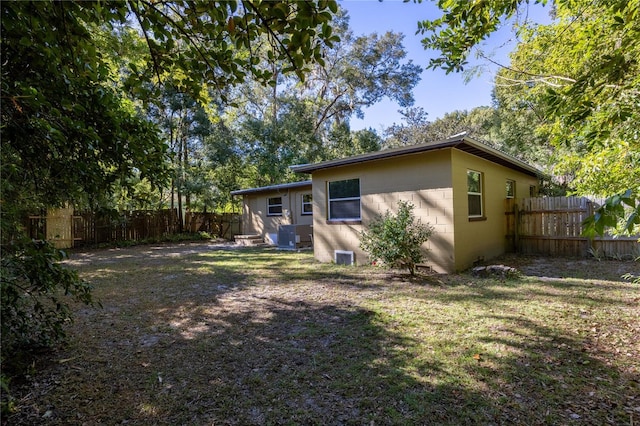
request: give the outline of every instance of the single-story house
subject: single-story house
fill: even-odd
[[[296,187],[296,201],[288,208],[295,217],[310,208],[302,205],[304,194],[311,194],[312,216],[298,216],[313,221],[313,242],[315,258],[322,262],[328,262],[364,264],[370,262],[367,256],[359,247],[360,233],[372,219],[388,210],[394,211],[400,199],[413,203],[415,218],[434,227],[434,232],[424,247],[429,250],[427,263],[437,272],[452,272],[466,269],[479,260],[486,260],[504,253],[507,249],[505,198],[536,196],[541,172],[529,165],[488,145],[464,136],[458,136],[446,140],[391,149],[313,164],[293,166],[295,172],[311,175],[311,193],[308,187]],[[255,229],[272,229],[284,216],[270,222],[268,196],[283,201],[291,188],[285,186],[270,193],[246,193],[244,213],[250,219],[247,223]],[[273,213],[280,213],[279,206]]]
[[[259,236],[262,241],[282,247],[293,248],[303,245],[311,245],[312,237],[311,227],[313,220],[312,184],[310,180],[297,182],[254,188],[232,191],[232,196],[243,196],[242,225],[242,233],[248,236]]]

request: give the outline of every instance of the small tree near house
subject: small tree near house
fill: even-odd
[[[398,201],[398,211],[395,215],[388,210],[384,215],[380,215],[372,221],[367,230],[361,232],[361,239],[360,246],[369,256],[373,262],[382,262],[386,267],[408,269],[411,275],[415,275],[416,265],[422,262],[427,255],[422,248],[423,243],[432,235],[433,229],[429,224],[423,224],[415,219],[413,212],[414,205],[407,201]]]

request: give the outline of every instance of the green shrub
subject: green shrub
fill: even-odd
[[[381,262],[388,267],[403,268],[408,269],[411,275],[415,275],[416,265],[422,262],[426,256],[422,246],[432,234],[433,228],[428,224],[423,224],[416,220],[413,212],[414,206],[408,201],[398,201],[398,213],[395,215],[388,210],[384,215],[380,215],[369,225],[368,230],[362,232],[360,246],[369,256],[373,262]]]
[[[66,267],[60,263],[67,255],[47,242],[20,238],[2,247],[3,251],[0,266],[0,309],[2,318],[1,327],[1,357],[4,371],[9,359],[13,364],[22,358],[19,354],[25,354],[35,348],[49,347],[65,337],[64,325],[72,319],[71,312],[67,304],[70,299],[92,305],[91,286],[79,277],[77,272]],[[10,370],[20,367],[17,365],[9,365]]]

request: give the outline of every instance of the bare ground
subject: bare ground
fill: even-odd
[[[523,297],[540,297],[537,293],[521,296],[515,286],[485,290],[469,276],[431,276],[416,284],[394,274],[368,268],[328,268],[317,264],[306,254],[296,255],[267,249],[249,250],[218,242],[146,246],[74,253],[68,263],[94,284],[103,309],[76,306],[76,322],[70,326],[70,345],[38,359],[33,372],[15,392],[19,412],[2,420],[10,424],[239,424],[567,424],[616,424],[640,421],[640,325],[640,294],[635,287],[621,283],[620,275],[639,272],[637,262],[506,256],[495,262],[518,268],[525,276],[551,283],[543,297],[569,322],[565,331],[541,330],[539,323],[520,321],[510,303]],[[519,353],[517,360],[493,358],[471,347],[454,352],[473,368],[483,362],[483,370],[470,374],[475,384],[448,383],[447,366],[432,360],[413,365],[411,358],[426,351],[419,338],[388,331],[411,314],[394,312],[392,306],[378,312],[375,307],[400,295],[411,294],[413,306],[428,306],[431,298],[444,306],[490,301],[505,294],[519,328],[508,331],[512,346],[506,353]],[[546,391],[568,396],[561,407],[552,399],[535,398]],[[608,299],[605,292],[589,301],[589,285],[617,292]],[[588,329],[598,329],[596,339],[581,338],[583,330],[570,329],[583,322]],[[555,283],[574,283],[581,283],[569,297]],[[435,319],[428,330],[435,332],[445,326],[446,319]],[[507,333],[505,325],[491,326],[494,333]],[[611,386],[599,392],[597,383],[612,381]],[[582,364],[567,366],[569,354]],[[458,331],[442,328],[443,339]],[[561,379],[553,377],[550,366],[557,366]],[[594,376],[583,383],[579,372]],[[466,409],[477,418],[465,418]],[[494,310],[483,306],[483,315]],[[571,323],[574,312],[580,323]],[[539,352],[549,359],[538,359]]]

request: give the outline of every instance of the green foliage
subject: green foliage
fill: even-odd
[[[389,32],[355,36],[349,28],[349,16],[341,10],[333,23],[335,32],[341,39],[324,52],[324,64],[317,64],[312,68],[309,78],[302,84],[289,84],[286,90],[287,95],[299,99],[306,99],[313,114],[312,121],[315,131],[322,136],[338,125],[348,122],[353,115],[361,117],[363,109],[376,103],[385,98],[395,101],[402,107],[410,106],[414,102],[412,90],[420,80],[421,67],[406,59],[406,51],[403,46],[404,36],[400,33]]]
[[[3,201],[9,203],[25,203],[25,191],[32,200],[52,206],[70,200],[83,200],[108,188],[112,183],[131,173],[134,168],[143,176],[162,177],[166,147],[158,137],[156,128],[150,123],[113,87],[109,68],[96,48],[84,20],[97,20],[96,12],[74,3],[55,4],[48,2],[15,2],[2,6],[2,57],[7,59],[2,68],[2,148],[3,178],[8,181],[3,187]]]
[[[66,257],[66,253],[43,241],[31,240],[14,233],[14,238],[10,243],[2,245],[2,257],[0,261],[0,335],[1,345],[0,349],[2,397],[1,403],[2,415],[7,415],[15,411],[15,402],[12,396],[10,387],[11,377],[24,374],[30,363],[35,350],[51,348],[55,344],[63,341],[66,336],[65,327],[73,319],[69,303],[80,302],[91,306],[100,305],[93,300],[91,292],[92,288],[87,282],[79,278],[77,272],[61,264]]]
[[[21,223],[27,214],[67,203],[92,207],[103,206],[115,190],[125,195],[120,204],[158,202],[157,187],[169,182],[169,137],[163,137],[159,125],[151,121],[144,108],[161,102],[160,90],[169,79],[177,92],[187,93],[193,102],[207,103],[213,91],[219,99],[227,100],[227,88],[251,77],[264,84],[274,82],[271,63],[261,62],[253,53],[257,45],[264,46],[269,58],[283,63],[281,73],[295,72],[302,81],[314,61],[323,62],[322,49],[339,40],[333,33],[330,21],[339,8],[334,0],[301,2],[244,0],[213,3],[207,0],[162,2],[85,2],[73,1],[5,2],[0,9],[2,41],[0,55],[3,59],[0,86],[2,91],[0,164],[2,177],[0,181],[2,268],[2,363],[18,360],[15,350],[52,344],[64,336],[64,324],[72,318],[62,295],[91,304],[90,286],[60,264],[64,254],[46,244],[25,239]],[[190,157],[182,155],[180,188],[192,193],[202,190],[201,179],[189,179]]]
[[[21,358],[20,354],[34,348],[51,346],[65,337],[64,325],[72,319],[68,302],[77,301],[90,305],[94,304],[91,294],[91,286],[80,278],[76,272],[59,263],[67,256],[64,252],[55,248],[47,242],[22,239],[2,247],[3,251],[1,262],[1,302],[0,309],[2,317],[1,333],[3,366],[20,367],[14,365]]]
[[[640,275],[636,275],[629,273],[623,275],[622,278],[635,284],[640,284]]]
[[[16,404],[15,399],[10,393],[10,379],[2,374],[0,374],[0,387],[1,391],[0,398],[0,416],[5,417],[15,412],[16,412]]]
[[[628,190],[623,193],[609,197],[602,206],[597,209],[594,214],[583,221],[583,235],[593,238],[596,234],[604,235],[608,228],[616,230],[618,229],[627,234],[632,235],[640,231],[640,196],[631,190]]]
[[[163,82],[171,80],[172,86],[201,102],[208,101],[210,89],[225,101],[228,87],[251,77],[262,83],[273,82],[271,62],[262,62],[254,53],[263,50],[271,60],[283,63],[281,72],[294,71],[302,81],[310,63],[323,61],[321,50],[340,40],[329,25],[338,8],[335,1],[305,2],[257,2],[247,1],[216,4],[206,1],[93,3],[75,2],[12,2],[2,6],[2,57],[6,59],[2,69],[2,154],[3,176],[9,183],[3,186],[2,202],[25,204],[24,192],[43,207],[94,198],[109,190],[114,182],[126,183],[126,178],[136,172],[140,178],[163,184],[167,178],[167,144],[159,135],[158,128],[143,116],[141,106],[155,101]],[[118,87],[126,87],[126,95],[139,102],[130,101]]]
[[[415,275],[416,265],[422,262],[425,257],[422,246],[432,234],[433,228],[429,225],[421,224],[420,221],[416,222],[413,212],[414,207],[409,201],[398,201],[398,211],[395,215],[388,210],[384,215],[380,215],[368,225],[368,230],[362,231],[360,246],[370,257],[375,262],[380,261],[389,267],[407,268],[411,275]]]
[[[129,10],[142,31],[149,48],[149,59],[146,67],[141,70],[133,66],[128,81],[133,87],[140,86],[135,82],[141,77],[162,79],[166,71],[173,70],[172,77],[179,77],[178,87],[196,95],[207,95],[201,91],[203,81],[216,91],[226,101],[225,88],[250,78],[265,84],[273,82],[274,70],[256,54],[264,45],[269,60],[282,62],[282,73],[294,72],[302,81],[309,70],[309,64],[315,61],[323,63],[322,51],[324,46],[329,46],[340,40],[333,32],[331,21],[338,8],[334,0],[314,2],[260,1],[232,1],[215,4],[205,0],[154,3],[146,2],[128,2]]]
[[[380,138],[373,130],[351,132],[349,122],[352,116],[361,114],[362,109],[388,97],[404,106],[412,104],[411,90],[419,80],[421,69],[406,58],[402,34],[392,33],[355,36],[348,28],[348,16],[341,11],[331,24],[340,40],[324,50],[324,64],[314,63],[308,76],[303,83],[293,75],[276,75],[273,88],[263,88],[249,81],[234,90],[236,109],[225,109],[207,145],[213,147],[208,158],[216,165],[216,176],[225,179],[218,184],[220,191],[233,181],[220,167],[226,167],[221,158],[233,158],[237,185],[244,180],[246,186],[257,186],[284,182],[301,178],[290,171],[289,166],[296,164],[315,162],[373,151],[380,148]],[[278,71],[280,63],[267,57],[264,53],[253,51],[264,61]],[[223,139],[226,146],[220,146]],[[242,186],[228,188],[236,189]]]
[[[635,187],[640,179],[640,149],[636,124],[639,119],[636,99],[640,84],[640,70],[637,59],[640,55],[637,39],[640,35],[640,25],[632,18],[638,15],[638,3],[597,2],[560,2],[556,8],[556,20],[550,25],[526,26],[519,29],[520,42],[511,56],[511,64],[498,73],[495,92],[498,106],[505,121],[518,124],[516,128],[529,130],[513,133],[521,138],[520,146],[534,156],[538,150],[548,159],[549,172],[566,177],[578,194],[612,195]]]
[[[638,101],[640,84],[640,0],[562,0],[553,2],[553,22],[548,25],[516,25],[519,42],[508,66],[503,66],[496,79],[496,100],[506,132],[511,135],[510,146],[522,146],[530,158],[540,157],[547,158],[548,171],[558,176],[578,194],[611,196],[605,205],[586,224],[587,232],[598,233],[624,219],[623,228],[628,231],[637,227],[637,198],[640,191],[640,139],[637,124],[640,120]],[[448,72],[464,70],[469,53],[501,25],[517,15],[530,2],[523,0],[493,0],[477,2],[459,0],[441,1],[437,3],[444,13],[439,19],[419,23],[420,32],[427,35],[423,41],[425,48],[438,50],[441,54],[430,61],[431,68],[443,68]],[[535,1],[546,5],[546,0]]]
[[[351,149],[347,155],[355,155],[378,151],[381,149],[382,139],[372,127],[367,129],[362,129],[357,131],[352,134],[352,138]]]
[[[513,16],[517,11],[519,6],[525,0],[496,0],[476,2],[472,2],[465,0],[438,0],[438,7],[444,12],[439,19],[418,22],[418,32],[426,35],[422,41],[424,48],[436,50],[441,55],[430,59],[429,67],[434,68],[443,68],[447,73],[463,71],[472,48],[484,40],[501,26],[504,19]],[[546,3],[546,0],[537,0],[536,3]]]
[[[501,142],[497,140],[498,125],[497,111],[490,107],[478,107],[468,111],[454,111],[447,113],[442,117],[431,122],[427,120],[427,114],[421,106],[401,111],[405,120],[405,124],[394,124],[386,130],[387,139],[384,143],[386,147],[404,146],[430,142],[447,139],[454,135],[466,132],[467,136],[497,145]]]
[[[319,86],[318,99],[326,102],[333,110],[340,109],[362,115],[361,108],[372,105],[386,97],[395,101],[402,107],[412,106],[414,101],[412,91],[420,79],[421,67],[405,60],[406,52],[403,46],[404,35],[400,33],[388,32],[380,35],[375,33],[355,37],[346,27],[341,33],[342,42],[327,53],[332,66],[325,74],[331,78],[325,80],[324,86]],[[345,24],[349,24],[347,16]]]

